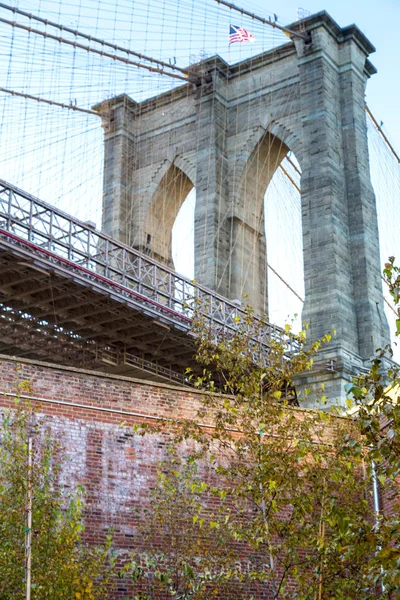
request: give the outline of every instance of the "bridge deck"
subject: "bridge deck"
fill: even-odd
[[[193,365],[194,339],[191,333],[194,305],[200,305],[203,314],[216,331],[225,335],[235,330],[237,317],[244,317],[244,311],[234,303],[191,281],[146,256],[92,228],[90,224],[82,222],[0,179],[0,352],[26,357],[48,359],[65,364],[88,367],[158,380],[173,380],[185,383],[185,368]],[[270,337],[280,335],[282,330],[267,324],[258,340],[268,351]]]

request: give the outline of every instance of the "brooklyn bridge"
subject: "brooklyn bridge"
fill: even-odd
[[[372,160],[398,164],[398,156],[365,103],[366,84],[376,71],[369,58],[375,47],[356,26],[341,27],[324,11],[283,27],[273,21],[273,33],[281,35],[283,43],[232,63],[218,55],[198,57],[187,66],[150,57],[51,20],[2,4],[0,23],[16,36],[63,48],[63,60],[74,60],[73,76],[82,67],[88,77],[88,65],[80,62],[80,53],[112,64],[119,82],[122,70],[132,72],[131,95],[122,92],[87,106],[56,93],[48,97],[17,83],[1,90],[7,107],[13,102],[16,118],[25,118],[23,128],[34,127],[21,112],[21,102],[44,112],[50,131],[42,133],[42,170],[47,167],[46,202],[18,182],[39,181],[34,151],[7,163],[16,180],[3,171],[0,183],[0,230],[1,354],[156,380],[189,384],[184,370],[193,365],[195,343],[191,329],[194,306],[199,306],[218,335],[232,332],[247,303],[267,318],[260,341],[267,355],[270,338],[284,336],[283,319],[276,323],[271,298],[275,294],[275,305],[290,296],[304,323],[309,323],[311,340],[335,330],[334,342],[320,355],[313,378],[325,380],[330,398],[344,398],[344,385],[365,368],[376,349],[391,342],[385,310],[391,310],[383,296],[376,197],[371,182],[367,131],[379,148]],[[58,138],[69,145],[67,125],[76,136],[75,118],[96,128],[96,156],[85,154],[90,132],[81,136],[83,162],[103,173],[101,230],[89,219],[68,213],[95,214],[99,206],[91,199],[90,174],[87,170],[75,190],[62,195],[60,186],[70,187],[80,165],[62,161],[61,171],[51,171],[51,140],[59,113],[68,114]],[[178,218],[181,230],[193,229],[193,239],[173,253]],[[175,264],[194,251],[192,272],[183,276]],[[180,214],[190,200],[196,206],[185,222]],[[290,220],[283,223],[278,241],[274,231],[287,212]],[[298,265],[295,275],[286,275],[289,265]],[[82,93],[71,84],[67,95]],[[100,122],[104,133],[103,142],[98,136]],[[275,192],[276,212],[271,212]],[[259,16],[259,27],[268,28]],[[391,184],[398,185],[396,171]]]

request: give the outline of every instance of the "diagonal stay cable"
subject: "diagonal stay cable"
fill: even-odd
[[[383,139],[393,155],[399,164],[400,164],[400,158],[396,151],[383,131],[381,126],[379,124],[371,111],[368,106],[367,104],[366,106],[366,111],[369,116],[371,119],[375,127],[380,134]]]
[[[154,67],[113,54],[84,45],[77,42],[53,35],[15,22],[0,18],[0,22],[36,35],[62,43],[102,56],[130,65],[145,69],[149,71],[184,81],[186,83],[188,83],[188,78],[182,75],[165,71],[163,69]]]
[[[184,74],[188,74],[187,70],[143,54],[106,41],[81,32],[49,20],[40,17],[2,3],[0,3],[0,8],[4,9],[36,21],[76,36],[112,49],[116,51],[124,52],[129,55],[135,56],[141,60],[144,60],[172,70],[178,71]]]
[[[40,103],[44,103],[50,105],[59,107],[83,113],[99,116],[100,115],[96,111],[85,109],[69,104],[62,103],[51,100],[46,99],[28,94],[11,90],[6,88],[0,87],[0,92],[6,93],[26,99],[34,100]]]

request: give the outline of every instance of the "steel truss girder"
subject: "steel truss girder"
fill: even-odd
[[[152,357],[156,351],[161,363],[151,370],[161,372],[163,368],[174,379],[183,377],[171,371],[189,366],[194,350],[194,342],[191,331],[193,315],[196,307],[217,334],[228,335],[236,330],[238,320],[245,319],[245,312],[234,303],[176,273],[148,257],[4,181],[0,179],[0,276],[6,273],[6,279],[0,278],[0,299],[4,304],[5,309],[22,315],[25,310],[34,326],[53,327],[53,336],[61,350],[63,333],[67,332],[74,345],[90,348],[90,354],[117,363],[121,356],[136,365],[152,364]],[[265,322],[254,340],[268,354],[270,338],[285,335],[281,329]],[[73,293],[77,294],[72,303],[67,301]]]

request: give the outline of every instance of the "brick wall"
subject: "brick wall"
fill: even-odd
[[[132,550],[138,519],[139,509],[148,503],[149,491],[156,480],[158,463],[166,457],[166,448],[168,441],[163,434],[142,436],[134,434],[133,425],[145,422],[154,423],[157,418],[194,418],[201,399],[201,392],[171,385],[141,381],[121,376],[115,376],[28,360],[14,359],[0,355],[0,407],[13,407],[19,384],[25,381],[29,382],[29,391],[23,393],[37,409],[39,419],[47,419],[56,435],[62,441],[67,459],[63,464],[60,474],[60,484],[73,489],[79,484],[86,489],[86,534],[89,541],[94,542],[104,541],[110,527],[112,527],[115,546],[122,552]],[[126,588],[122,585],[114,598],[125,598]],[[269,597],[265,590],[256,592],[257,599]],[[299,409],[299,418],[304,418],[308,411]]]
[[[67,460],[62,463],[59,482],[68,489],[81,485],[85,488],[85,505],[86,537],[93,543],[104,541],[109,529],[113,528],[114,546],[123,554],[133,550],[137,542],[135,538],[141,508],[148,505],[150,488],[155,484],[159,462],[166,458],[167,437],[163,434],[142,436],[134,434],[133,425],[145,422],[154,423],[157,418],[191,418],[195,416],[202,394],[197,391],[170,385],[141,381],[121,376],[116,376],[29,360],[14,359],[0,355],[0,408],[13,407],[19,384],[29,382],[29,389],[23,392],[23,397],[29,399],[37,410],[38,419],[46,419],[57,437],[62,442]],[[271,598],[264,585],[254,584],[252,591],[257,599]],[[118,600],[126,597],[126,584],[122,583],[113,597]],[[243,548],[238,548],[238,557],[243,556]],[[308,413],[299,409],[300,418]],[[183,444],[180,451],[184,454],[187,447]]]
[[[119,376],[104,375],[77,369],[60,367],[38,362],[14,360],[0,356],[0,407],[13,407],[18,383],[28,381],[31,389],[24,394],[38,410],[39,415],[51,417],[52,428],[62,440],[68,459],[61,472],[62,483],[71,487],[80,484],[86,488],[89,514],[94,514],[93,538],[110,526],[114,526],[119,545],[128,545],[134,525],[131,512],[132,507],[143,502],[156,472],[158,462],[163,458],[166,442],[161,436],[149,435],[144,438],[133,434],[133,424],[154,421],[154,417],[193,417],[201,397],[198,392],[172,386],[140,381]]]
[[[48,419],[55,434],[62,442],[67,460],[63,462],[59,483],[72,489],[81,484],[86,490],[86,535],[89,541],[95,542],[104,541],[111,526],[113,530],[114,545],[120,550],[131,551],[138,517],[136,509],[143,507],[148,501],[149,490],[156,480],[158,462],[164,458],[167,441],[162,435],[148,435],[144,437],[135,435],[132,428],[135,423],[154,422],[154,417],[193,417],[199,403],[200,393],[177,387],[140,381],[120,376],[105,375],[73,368],[66,368],[44,363],[0,356],[0,408],[13,407],[18,385],[25,381],[29,382],[29,390],[23,393],[38,411],[38,419]],[[125,587],[121,587],[115,598],[125,598]]]

